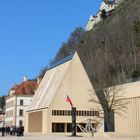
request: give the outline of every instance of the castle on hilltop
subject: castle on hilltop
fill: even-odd
[[[96,16],[91,15],[86,25],[86,31],[91,31],[89,30],[93,29],[94,25],[101,21],[102,20],[101,15],[103,10],[108,14],[106,15],[110,15],[111,12],[114,11],[115,7],[116,7],[124,0],[103,0],[103,2],[101,4],[100,9],[97,13]]]

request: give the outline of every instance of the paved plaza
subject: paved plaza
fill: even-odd
[[[94,136],[96,137],[86,136],[82,136],[72,137],[69,135],[53,135],[37,134],[24,134],[26,135],[22,137],[12,136],[6,136],[4,137],[0,136],[0,139],[3,140],[140,140],[140,136],[139,138],[128,137],[130,138],[117,138],[106,136],[102,137]]]

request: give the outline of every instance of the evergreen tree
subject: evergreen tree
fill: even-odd
[[[107,15],[107,13],[104,8],[101,12],[101,17],[103,20],[106,19]]]
[[[5,96],[4,95],[0,97],[0,108],[2,112],[5,110]]]

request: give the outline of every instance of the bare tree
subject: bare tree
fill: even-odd
[[[119,85],[119,86],[114,85],[111,87],[103,88],[99,89],[95,89],[96,93],[96,96],[97,94],[99,100],[97,100],[97,98],[93,95],[95,94],[92,94],[91,99],[90,101],[93,102],[97,103],[99,106],[98,105],[98,110],[100,110],[100,117],[103,117],[104,119],[105,124],[105,128],[106,130],[104,131],[114,131],[114,115],[117,114],[121,114],[121,112],[125,112],[128,102],[125,100],[124,99],[124,91],[123,86]],[[102,105],[102,109],[100,108]]]
[[[39,78],[43,78],[45,74],[48,69],[48,66],[47,66],[43,68],[40,72],[38,76]]]

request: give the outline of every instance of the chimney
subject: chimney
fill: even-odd
[[[28,78],[25,76],[23,76],[23,82],[28,81]]]

